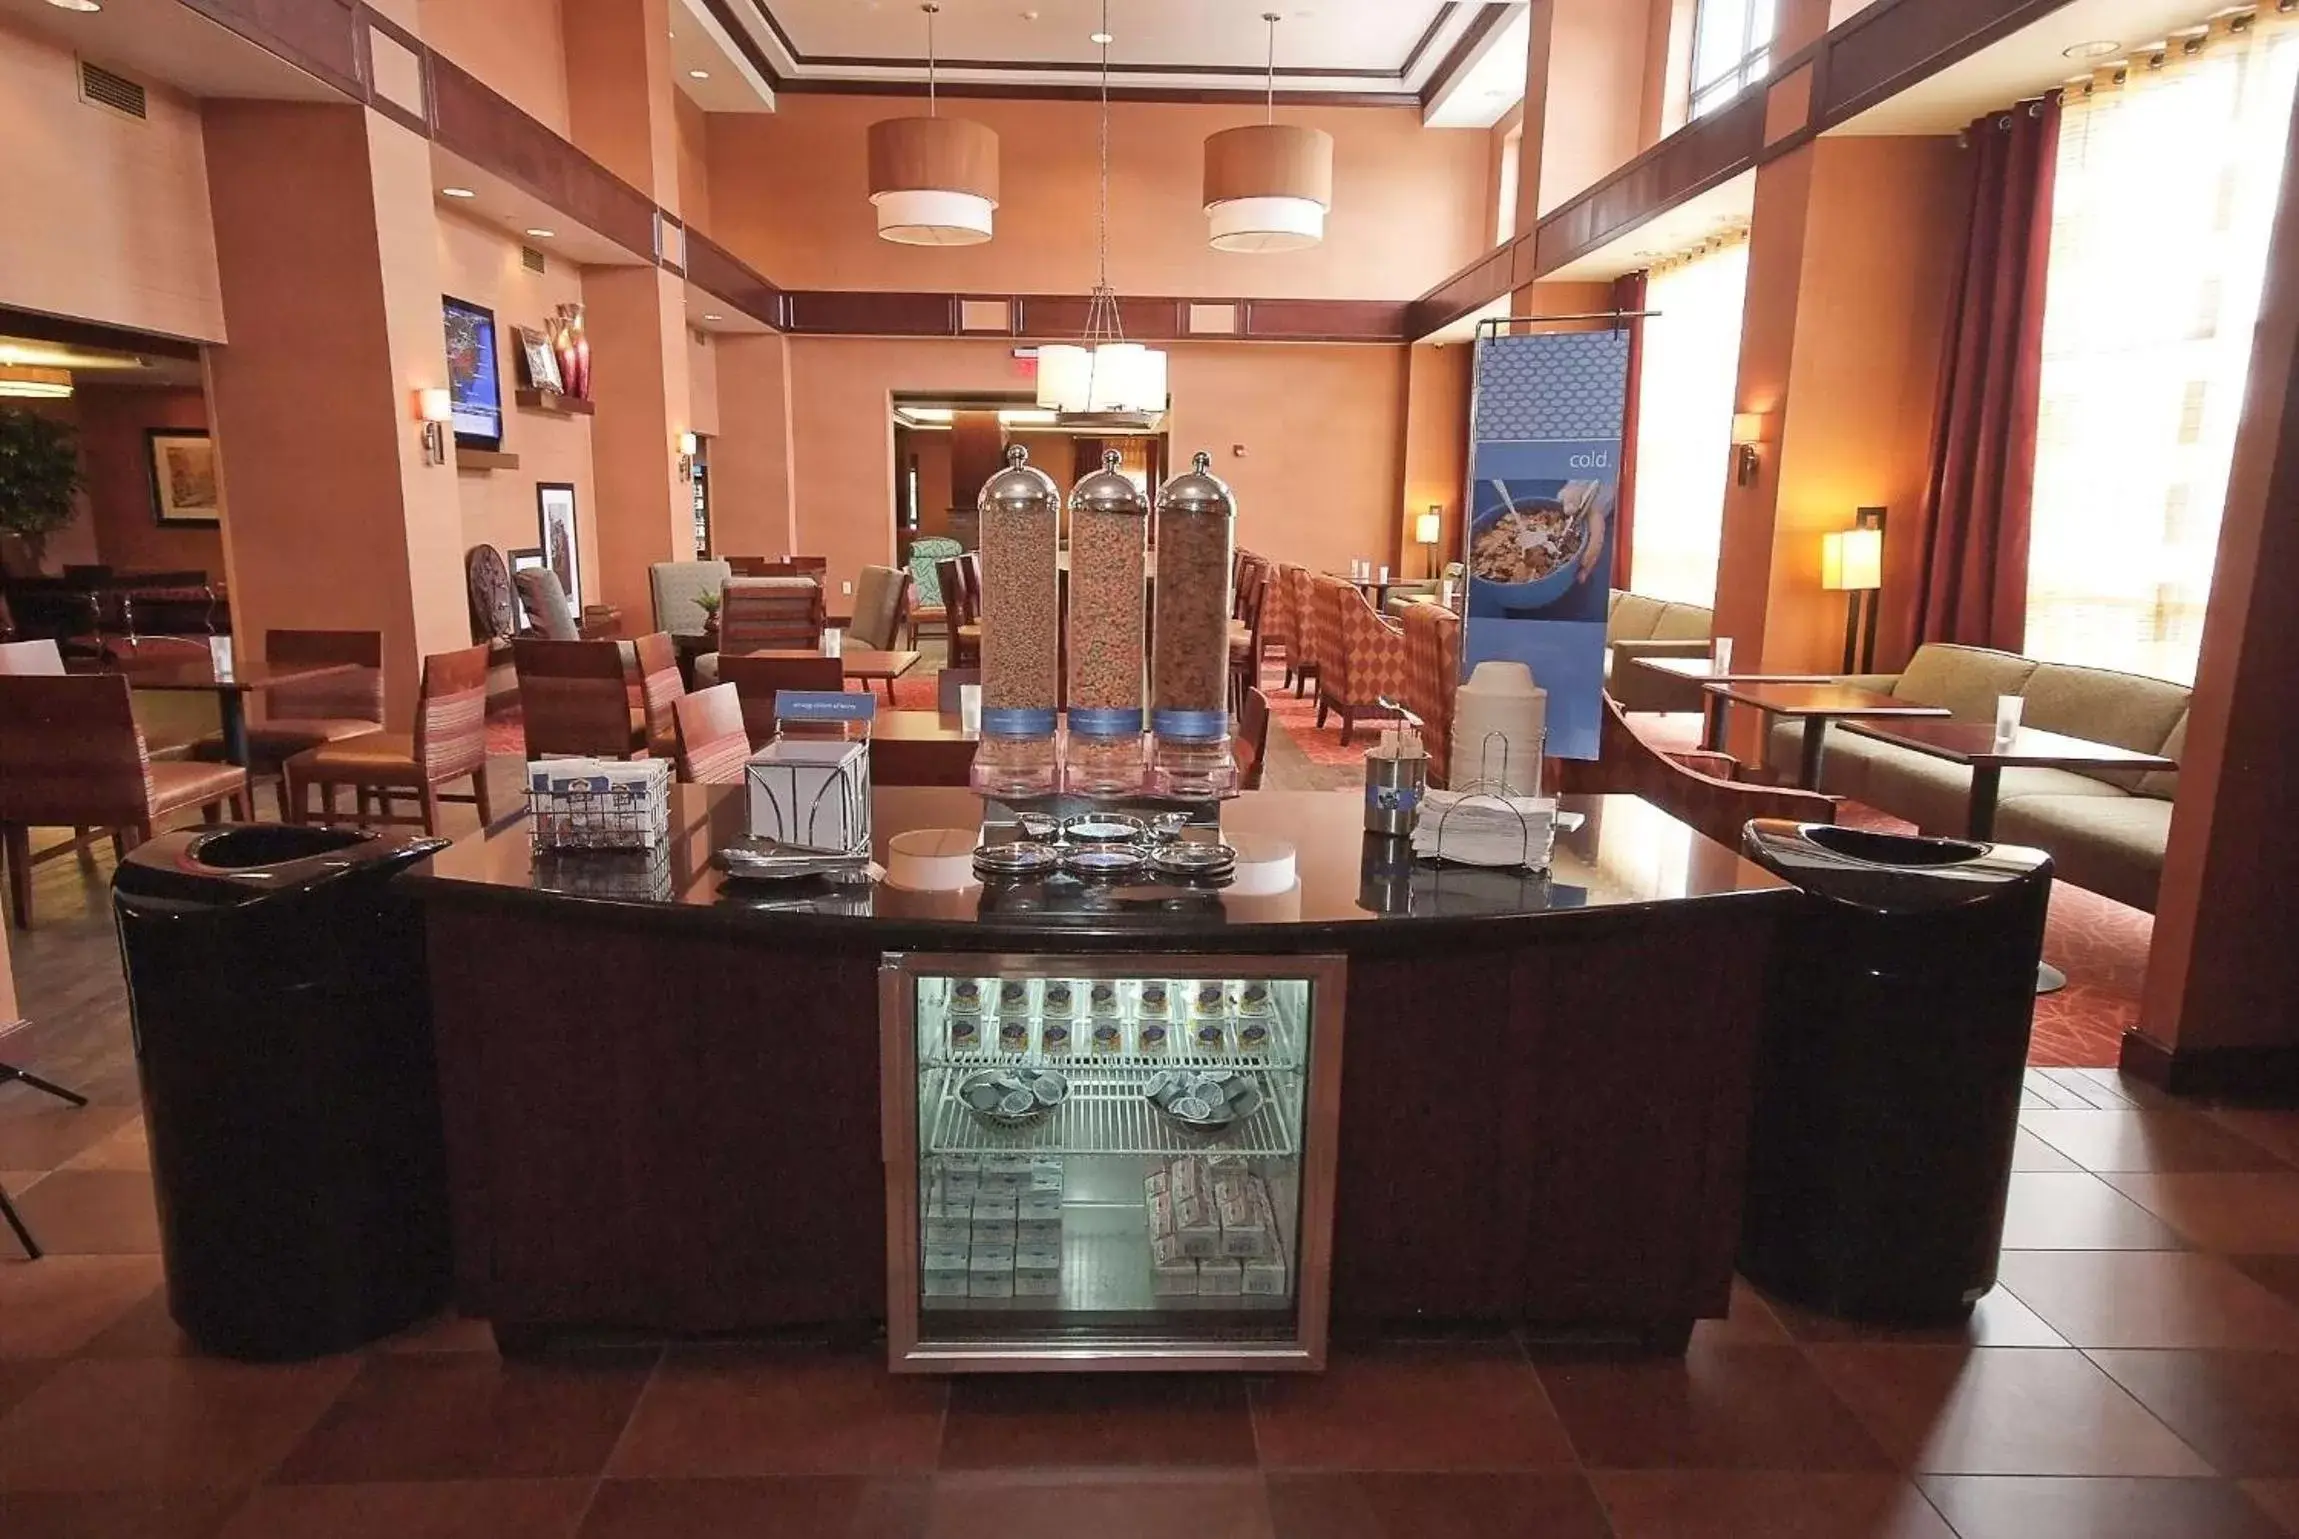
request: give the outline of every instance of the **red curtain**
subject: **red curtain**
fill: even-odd
[[[1950,341],[1943,367],[1927,490],[1922,512],[1912,640],[1959,642],[2017,651],[2023,644],[2051,203],[2060,111],[2057,95],[1979,119],[1966,130],[1969,152],[1976,157],[1965,251],[1949,311]]]
[[[1617,311],[1632,318],[1625,322],[1629,335],[1625,404],[1622,425],[1622,443],[1613,526],[1612,586],[1625,592],[1630,586],[1633,538],[1644,321],[1640,313],[1646,306],[1648,274],[1642,271],[1615,279],[1612,302]]]

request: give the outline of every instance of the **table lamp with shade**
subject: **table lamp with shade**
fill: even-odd
[[[1854,528],[1827,533],[1823,538],[1821,586],[1827,590],[1848,594],[1846,627],[1842,668],[1847,673],[1870,671],[1873,664],[1883,549],[1883,508],[1859,508]]]
[[[1425,511],[1415,516],[1415,542],[1425,548],[1425,575],[1432,578],[1438,576],[1435,549],[1442,540],[1442,505],[1433,504]]]

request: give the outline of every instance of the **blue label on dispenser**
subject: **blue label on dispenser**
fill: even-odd
[[[1158,710],[1152,714],[1152,729],[1156,736],[1176,740],[1207,741],[1225,738],[1229,729],[1226,711]]]
[[[1119,738],[1139,736],[1143,728],[1143,714],[1139,709],[1071,707],[1068,712],[1068,725],[1074,734],[1099,738]]]
[[[984,709],[982,713],[982,732],[988,736],[1027,738],[1050,737],[1055,733],[1057,714],[1052,708],[1008,708]]]
[[[1367,811],[1382,813],[1414,813],[1420,807],[1424,788],[1414,785],[1401,785],[1385,786],[1368,784],[1365,789]]]

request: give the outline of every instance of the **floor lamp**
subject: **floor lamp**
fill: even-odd
[[[1821,585],[1825,590],[1845,592],[1848,596],[1842,672],[1863,674],[1873,667],[1883,548],[1883,508],[1861,508],[1854,528],[1827,533],[1823,540]]]
[[[1442,505],[1432,505],[1424,512],[1415,516],[1415,541],[1425,548],[1425,576],[1433,578],[1437,577],[1436,548],[1441,543],[1442,519]]]

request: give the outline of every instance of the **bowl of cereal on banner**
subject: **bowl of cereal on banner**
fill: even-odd
[[[1498,603],[1508,609],[1540,609],[1556,602],[1570,592],[1576,580],[1579,556],[1588,533],[1585,521],[1572,515],[1556,497],[1514,496],[1498,485],[1501,502],[1477,514],[1472,525],[1469,566],[1473,580]]]

